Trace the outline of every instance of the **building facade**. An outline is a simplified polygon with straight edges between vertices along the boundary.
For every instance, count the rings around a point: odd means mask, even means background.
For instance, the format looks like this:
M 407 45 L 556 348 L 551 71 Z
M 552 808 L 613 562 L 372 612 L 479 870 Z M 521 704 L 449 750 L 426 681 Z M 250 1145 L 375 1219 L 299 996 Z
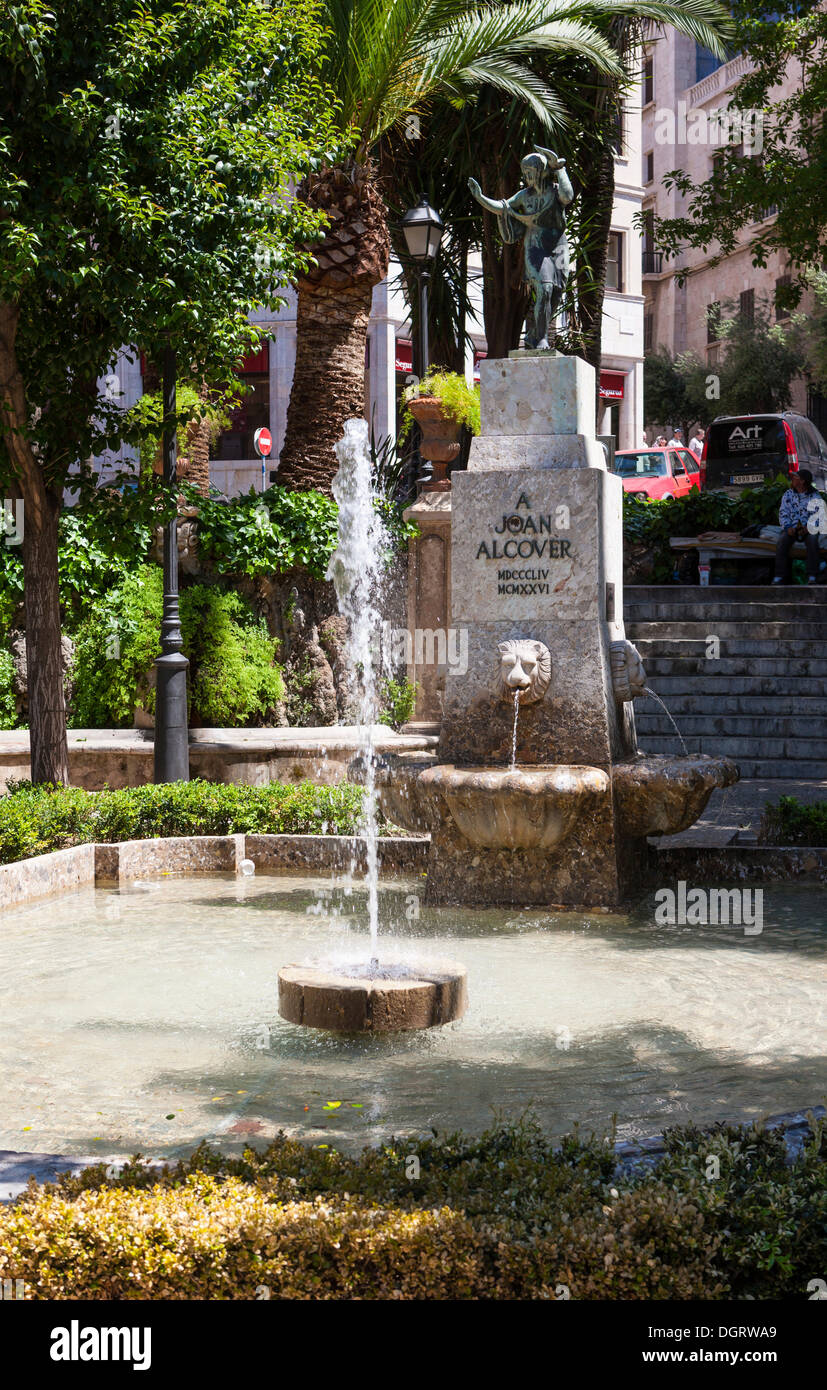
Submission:
M 724 143 L 740 146 L 745 154 L 761 158 L 761 113 L 736 112 L 732 95 L 739 80 L 751 69 L 750 59 L 741 54 L 725 64 L 686 36 L 669 29 L 655 33 L 645 43 L 642 103 L 642 151 L 643 209 L 659 218 L 685 217 L 689 201 L 679 190 L 664 187 L 663 175 L 678 168 L 686 172 L 696 186 L 710 178 Z M 750 322 L 760 304 L 767 304 L 775 320 L 783 323 L 788 313 L 777 301 L 779 289 L 790 282 L 790 269 L 784 253 L 772 253 L 765 268 L 753 266 L 750 248 L 760 226 L 775 216 L 776 208 L 755 208 L 753 223 L 741 231 L 737 249 L 714 265 L 714 249 L 687 248 L 667 263 L 648 229 L 643 238 L 644 337 L 646 352 L 665 348 L 672 356 L 692 351 L 713 373 L 722 347 L 716 335 L 716 320 L 735 313 Z M 787 95 L 801 80 L 800 63 L 790 62 L 779 95 Z M 793 407 L 806 413 L 808 402 L 807 382 L 802 377 L 795 383 Z

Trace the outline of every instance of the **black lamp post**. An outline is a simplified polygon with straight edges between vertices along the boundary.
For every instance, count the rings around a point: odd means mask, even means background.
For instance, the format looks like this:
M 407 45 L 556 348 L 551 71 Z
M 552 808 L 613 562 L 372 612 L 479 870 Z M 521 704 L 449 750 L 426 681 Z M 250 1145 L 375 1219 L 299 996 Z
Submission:
M 419 379 L 424 379 L 429 369 L 428 294 L 431 268 L 437 255 L 444 229 L 444 225 L 438 213 L 432 209 L 423 194 L 419 204 L 404 215 L 401 225 L 409 256 L 414 263 L 418 278 L 419 298 L 419 329 L 416 343 L 414 369 Z M 434 471 L 429 461 L 423 461 L 418 481 L 423 488 Z
M 179 612 L 177 509 L 176 514 L 165 528 L 163 563 L 164 588 L 161 630 L 161 654 L 156 660 L 156 693 L 154 759 L 155 783 L 189 780 L 189 763 L 187 701 L 187 659 L 184 655 Z M 176 434 L 176 364 L 174 348 L 166 348 L 163 362 L 163 473 L 164 479 L 174 490 L 177 486 Z

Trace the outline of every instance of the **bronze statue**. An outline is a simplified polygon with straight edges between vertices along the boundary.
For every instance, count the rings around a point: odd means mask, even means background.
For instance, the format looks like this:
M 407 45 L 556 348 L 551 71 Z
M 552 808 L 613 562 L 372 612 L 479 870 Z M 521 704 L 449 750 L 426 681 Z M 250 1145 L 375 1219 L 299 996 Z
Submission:
M 484 208 L 497 215 L 500 234 L 504 242 L 513 243 L 524 237 L 525 279 L 532 287 L 534 295 L 533 327 L 527 320 L 525 339 L 527 348 L 551 351 L 554 337 L 554 325 L 569 273 L 569 251 L 566 235 L 566 209 L 575 195 L 563 160 L 552 151 L 536 146 L 520 163 L 526 184 L 510 198 L 499 200 L 486 198 L 476 180 L 469 178 L 469 187 L 474 197 Z

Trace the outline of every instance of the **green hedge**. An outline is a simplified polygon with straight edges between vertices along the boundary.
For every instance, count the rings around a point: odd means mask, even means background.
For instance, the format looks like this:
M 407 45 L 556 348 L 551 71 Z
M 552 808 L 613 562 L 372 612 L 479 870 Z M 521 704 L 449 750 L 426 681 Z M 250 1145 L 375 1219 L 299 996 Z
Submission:
M 827 801 L 806 804 L 791 796 L 782 796 L 777 803 L 766 802 L 763 814 L 759 837 L 763 843 L 781 845 L 801 845 L 813 847 L 827 847 Z
M 289 785 L 274 783 L 259 787 L 193 780 L 189 782 L 90 792 L 77 788 L 34 787 L 28 782 L 13 784 L 7 796 L 0 797 L 0 863 L 6 863 L 86 842 L 110 843 L 142 838 L 243 833 L 352 834 L 358 831 L 364 789 L 350 784 L 328 787 L 304 783 Z
M 309 1147 L 281 1136 L 260 1154 L 250 1148 L 238 1160 L 221 1157 L 205 1146 L 159 1178 L 135 1162 L 109 1180 L 103 1164 L 42 1190 L 33 1185 L 17 1203 L 0 1212 L 0 1278 L 24 1279 L 27 1296 L 42 1299 L 484 1299 L 564 1298 L 601 1300 L 784 1298 L 806 1301 L 812 1273 L 826 1267 L 827 1171 L 822 1123 L 814 1123 L 810 1141 L 796 1164 L 788 1166 L 779 1134 L 720 1126 L 707 1134 L 690 1127 L 667 1134 L 668 1153 L 654 1173 L 619 1178 L 611 1145 L 569 1137 L 555 1150 L 536 1125 L 526 1120 L 476 1137 L 461 1134 L 397 1142 L 349 1158 L 326 1146 Z
M 278 642 L 269 636 L 266 625 L 237 593 L 207 584 L 193 584 L 180 593 L 180 610 L 184 652 L 190 662 L 187 686 L 189 715 L 196 711 L 201 721 L 210 727 L 245 726 L 271 716 L 284 694 L 282 674 L 276 662 Z M 158 652 L 164 580 L 159 566 L 141 565 L 100 601 L 90 604 L 76 632 L 73 678 L 75 689 L 69 721 L 71 728 L 93 728 L 131 724 L 136 701 L 141 698 L 150 711 L 154 710 L 154 689 L 147 686 L 147 674 Z

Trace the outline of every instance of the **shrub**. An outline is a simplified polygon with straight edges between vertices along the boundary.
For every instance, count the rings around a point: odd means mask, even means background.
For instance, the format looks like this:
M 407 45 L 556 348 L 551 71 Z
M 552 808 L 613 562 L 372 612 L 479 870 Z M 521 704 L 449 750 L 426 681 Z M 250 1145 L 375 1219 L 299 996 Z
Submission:
M 753 525 L 777 525 L 781 497 L 789 485 L 788 478 L 779 476 L 756 487 L 743 489 L 736 498 L 719 491 L 701 492 L 694 490 L 682 497 L 668 500 L 650 500 L 639 495 L 623 492 L 623 522 L 624 538 L 632 543 L 651 547 L 655 553 L 654 577 L 657 582 L 668 582 L 673 574 L 675 555 L 668 544 L 673 536 L 694 536 L 701 532 L 712 530 L 740 532 Z
M 401 680 L 389 679 L 383 682 L 381 693 L 383 708 L 378 721 L 397 730 L 412 718 L 415 707 L 417 686 L 405 678 Z
M 765 804 L 758 840 L 764 843 L 780 845 L 803 845 L 815 847 L 827 846 L 827 801 L 804 804 L 793 796 L 783 796 L 775 803 L 769 802 Z
M 159 566 L 141 565 L 110 592 L 106 601 L 91 604 L 75 635 L 75 692 L 69 720 L 70 727 L 91 728 L 131 724 L 141 682 L 145 679 L 158 652 L 163 592 L 163 577 Z
M 423 379 L 407 389 L 403 394 L 403 400 L 406 404 L 417 396 L 432 396 L 439 400 L 445 412 L 459 424 L 463 425 L 474 435 L 479 435 L 481 428 L 480 390 L 478 386 L 468 386 L 464 375 L 435 368 Z M 404 440 L 410 429 L 413 418 L 410 411 L 406 409 L 399 438 Z
M 15 699 L 12 687 L 12 680 L 14 669 L 13 660 L 9 651 L 0 648 L 0 730 L 10 730 L 18 727 L 18 718 Z
M 117 1177 L 107 1177 L 103 1163 L 41 1190 L 34 1183 L 16 1204 L 0 1212 L 0 1278 L 22 1278 L 35 1298 L 377 1299 L 540 1298 L 571 1298 L 632 1300 L 782 1296 L 804 1298 L 812 1270 L 824 1268 L 826 1194 L 821 1125 L 814 1124 L 810 1143 L 794 1165 L 785 1164 L 782 1140 L 757 1128 L 716 1127 L 710 1136 L 690 1127 L 667 1135 L 668 1153 L 656 1171 L 620 1177 L 609 1143 L 569 1136 L 556 1150 L 533 1122 L 525 1120 L 475 1136 L 461 1134 L 394 1142 L 352 1157 L 280 1136 L 261 1152 L 248 1148 L 240 1158 L 225 1158 L 203 1145 L 188 1159 L 158 1174 L 135 1160 Z M 719 1157 L 721 1177 L 710 1182 L 703 1171 L 710 1150 Z M 419 1172 L 411 1177 L 408 1160 L 415 1152 Z
M 271 715 L 284 694 L 281 672 L 275 662 L 278 643 L 269 636 L 264 621 L 256 617 L 238 594 L 207 585 L 193 585 L 181 593 L 180 606 L 184 652 L 191 664 L 188 682 L 189 708 L 208 724 L 233 726 Z M 163 597 L 163 574 L 158 566 L 140 566 L 112 591 L 105 602 L 91 607 L 76 634 L 75 679 L 76 694 L 70 720 L 73 727 L 97 727 L 131 723 L 134 706 L 139 698 L 154 710 L 154 690 L 147 684 L 148 673 L 159 650 L 159 636 Z
M 11 784 L 9 794 L 0 798 L 0 864 L 90 841 L 101 843 L 156 837 L 245 833 L 352 834 L 358 831 L 362 808 L 363 788 L 348 784 L 326 788 L 307 783 L 289 785 L 277 783 L 256 787 L 196 781 L 90 792 L 77 788 L 34 787 L 29 783 Z
M 181 593 L 180 606 L 184 651 L 191 659 L 192 675 L 188 687 L 190 706 L 198 711 L 201 721 L 209 726 L 244 725 L 254 717 L 272 717 L 284 694 L 282 674 L 275 661 L 279 643 L 270 637 L 263 619 L 256 619 L 238 593 L 197 584 Z

